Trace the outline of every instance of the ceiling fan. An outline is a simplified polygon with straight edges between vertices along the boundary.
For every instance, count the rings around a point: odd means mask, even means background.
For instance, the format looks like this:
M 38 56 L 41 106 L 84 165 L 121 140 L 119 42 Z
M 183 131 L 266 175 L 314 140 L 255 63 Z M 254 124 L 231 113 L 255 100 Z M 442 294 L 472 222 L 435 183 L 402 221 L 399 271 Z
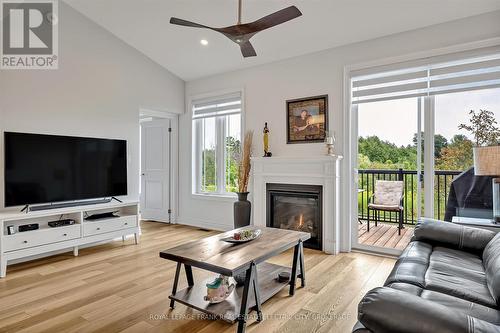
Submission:
M 170 20 L 171 25 L 172 24 L 190 27 L 203 28 L 209 29 L 221 33 L 240 46 L 243 57 L 249 57 L 256 56 L 255 50 L 250 42 L 250 38 L 260 31 L 279 25 L 302 15 L 299 9 L 295 6 L 291 6 L 261 18 L 253 22 L 241 24 L 242 0 L 238 0 L 238 20 L 236 25 L 220 28 L 215 28 L 177 18 L 173 17 Z

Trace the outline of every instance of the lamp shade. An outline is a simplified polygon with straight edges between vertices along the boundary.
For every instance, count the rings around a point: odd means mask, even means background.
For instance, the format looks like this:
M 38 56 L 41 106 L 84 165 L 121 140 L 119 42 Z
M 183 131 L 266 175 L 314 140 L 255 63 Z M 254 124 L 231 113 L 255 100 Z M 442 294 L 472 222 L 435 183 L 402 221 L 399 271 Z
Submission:
M 474 169 L 475 175 L 480 176 L 500 176 L 500 145 L 495 146 L 481 147 L 476 147 L 473 149 L 474 157 Z

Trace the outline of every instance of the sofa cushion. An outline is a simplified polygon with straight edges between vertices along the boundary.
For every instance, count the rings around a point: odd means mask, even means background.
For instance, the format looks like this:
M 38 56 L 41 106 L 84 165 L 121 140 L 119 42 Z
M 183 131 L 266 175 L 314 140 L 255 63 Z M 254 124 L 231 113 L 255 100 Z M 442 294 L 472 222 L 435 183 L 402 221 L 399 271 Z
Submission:
M 433 248 L 433 251 L 430 259 L 432 262 L 445 264 L 453 266 L 457 266 L 474 271 L 478 271 L 484 273 L 484 269 L 482 257 L 475 253 L 472 253 L 450 248 L 437 246 Z
M 406 292 L 420 297 L 427 300 L 438 303 L 456 311 L 459 311 L 471 316 L 477 318 L 499 325 L 500 323 L 500 311 L 477 303 L 459 298 L 439 292 L 424 289 L 410 284 L 402 283 L 393 283 L 388 285 L 388 287 Z
M 497 304 L 500 304 L 500 233 L 499 233 L 487 244 L 483 253 L 483 264 L 485 268 L 487 285 Z
M 394 267 L 386 281 L 385 285 L 396 282 L 404 282 L 413 284 L 423 288 L 425 287 L 425 275 L 428 268 L 432 251 L 432 245 L 418 241 L 412 241 L 405 249 L 397 261 Z
M 455 297 L 474 302 L 491 307 L 496 307 L 496 303 L 489 291 L 486 282 L 485 274 L 468 270 L 462 267 L 454 267 L 438 263 L 434 264 L 431 263 L 426 278 L 426 289 L 445 293 Z
M 402 282 L 412 284 L 421 288 L 452 295 L 452 296 L 493 308 L 497 308 L 497 302 L 492 296 L 488 287 L 485 272 L 481 258 L 478 254 L 463 251 L 451 248 L 437 246 L 433 248 L 430 244 L 418 241 L 413 241 L 406 248 L 396 263 L 385 283 L 386 286 L 393 283 Z

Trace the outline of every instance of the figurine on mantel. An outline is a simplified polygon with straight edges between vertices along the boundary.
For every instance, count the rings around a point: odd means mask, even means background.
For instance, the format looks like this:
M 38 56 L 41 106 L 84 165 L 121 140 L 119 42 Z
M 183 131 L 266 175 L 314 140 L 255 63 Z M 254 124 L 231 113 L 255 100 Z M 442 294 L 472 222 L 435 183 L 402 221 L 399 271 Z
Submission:
M 264 156 L 262 157 L 271 157 L 272 155 L 272 154 L 269 150 L 269 132 L 270 132 L 267 125 L 267 122 L 265 122 L 265 126 L 263 130 L 263 134 L 264 152 Z
M 327 132 L 327 135 L 325 139 L 325 143 L 327 148 L 327 154 L 328 156 L 332 156 L 334 155 L 334 151 L 335 137 L 333 133 L 332 133 L 331 137 Z

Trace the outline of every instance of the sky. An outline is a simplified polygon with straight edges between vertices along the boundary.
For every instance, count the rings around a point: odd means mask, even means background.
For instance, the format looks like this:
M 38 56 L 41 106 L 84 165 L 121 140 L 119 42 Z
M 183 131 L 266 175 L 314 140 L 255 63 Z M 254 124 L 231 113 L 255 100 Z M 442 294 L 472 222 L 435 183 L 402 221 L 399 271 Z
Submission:
M 413 135 L 417 132 L 417 117 L 418 101 L 416 97 L 406 99 L 360 104 L 358 110 L 358 134 L 363 137 L 375 135 L 382 139 L 394 143 L 398 146 L 412 144 Z M 438 95 L 435 99 L 435 132 L 444 136 L 449 140 L 456 134 L 464 134 L 470 138 L 471 136 L 467 131 L 457 129 L 459 124 L 469 122 L 469 110 L 485 109 L 494 112 L 500 128 L 500 88 Z
M 213 117 L 211 118 L 205 118 L 204 120 L 200 120 L 205 122 L 204 125 L 205 136 L 204 139 L 204 149 L 212 149 L 215 147 L 216 143 L 215 122 L 217 118 Z M 230 115 L 226 116 L 227 125 L 226 128 L 226 136 L 230 136 L 241 140 L 241 120 L 240 115 L 236 114 L 234 115 Z

